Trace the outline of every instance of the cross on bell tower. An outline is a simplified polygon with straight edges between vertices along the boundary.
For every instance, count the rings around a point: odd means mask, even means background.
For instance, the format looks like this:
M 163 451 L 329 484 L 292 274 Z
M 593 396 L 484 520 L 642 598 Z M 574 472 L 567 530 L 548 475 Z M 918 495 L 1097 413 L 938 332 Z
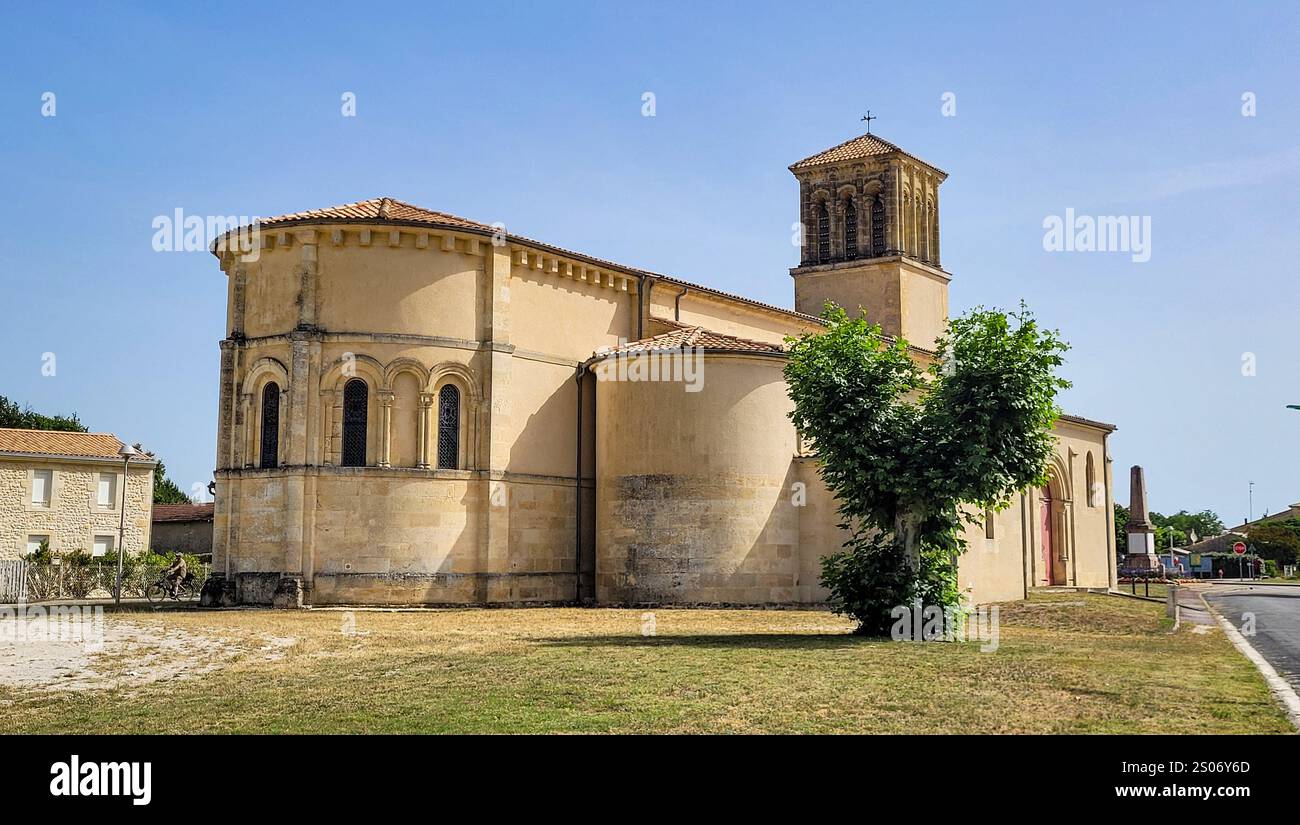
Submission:
M 872 120 L 879 119 L 875 116 L 872 116 L 870 110 L 867 110 L 867 114 L 860 119 L 867 123 L 867 134 L 871 134 L 871 124 L 870 126 Z

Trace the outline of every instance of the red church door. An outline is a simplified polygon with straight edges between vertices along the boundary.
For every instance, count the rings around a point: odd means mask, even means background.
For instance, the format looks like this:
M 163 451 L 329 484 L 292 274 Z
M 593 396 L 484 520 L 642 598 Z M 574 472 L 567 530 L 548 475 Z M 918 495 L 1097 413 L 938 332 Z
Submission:
M 1053 537 L 1052 500 L 1049 486 L 1041 489 L 1040 518 L 1040 534 L 1042 569 L 1042 584 L 1050 586 L 1054 584 L 1053 563 Z

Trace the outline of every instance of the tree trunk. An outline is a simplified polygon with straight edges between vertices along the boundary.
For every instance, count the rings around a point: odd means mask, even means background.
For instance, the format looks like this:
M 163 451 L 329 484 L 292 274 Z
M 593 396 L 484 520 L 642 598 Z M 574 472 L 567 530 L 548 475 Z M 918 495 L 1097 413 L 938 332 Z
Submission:
M 894 544 L 909 562 L 913 575 L 920 571 L 920 523 L 922 519 L 922 514 L 919 510 L 909 509 L 901 509 L 895 513 Z

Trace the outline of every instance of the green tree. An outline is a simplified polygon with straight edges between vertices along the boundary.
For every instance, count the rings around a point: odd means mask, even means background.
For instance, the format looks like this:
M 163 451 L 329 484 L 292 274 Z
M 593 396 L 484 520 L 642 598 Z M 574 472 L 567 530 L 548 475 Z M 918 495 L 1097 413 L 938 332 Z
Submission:
M 1268 522 L 1269 526 L 1275 527 L 1290 531 L 1300 538 L 1300 518 L 1290 518 L 1284 520 Z
M 1116 538 L 1116 547 L 1118 557 L 1123 558 L 1127 553 L 1127 532 L 1125 528 L 1130 517 L 1130 512 L 1128 508 L 1116 503 L 1113 505 L 1114 511 L 1114 526 Z
M 822 575 L 836 609 L 858 620 L 858 633 L 881 634 L 888 631 L 889 610 L 915 602 L 947 608 L 960 606 L 955 567 L 963 549 L 962 521 L 974 522 L 985 509 L 1004 509 L 1023 488 L 1045 484 L 1054 444 L 1052 425 L 1060 413 L 1054 398 L 1069 383 L 1055 375 L 1067 346 L 1054 331 L 1042 329 L 1024 305 L 1012 313 L 979 308 L 951 321 L 938 346 L 938 362 L 926 373 L 913 361 L 905 340 L 884 337 L 880 328 L 829 303 L 823 315 L 827 329 L 787 340 L 790 351 L 785 373 L 794 407 L 790 418 L 816 453 L 822 478 L 835 496 L 841 521 L 850 536 L 843 551 L 825 559 Z
M 1177 514 L 1166 516 L 1156 512 L 1150 514 L 1151 521 L 1157 528 L 1156 543 L 1158 548 L 1167 548 L 1169 544 L 1169 537 L 1172 533 L 1175 546 L 1183 546 L 1192 542 L 1191 535 L 1195 533 L 1197 540 L 1224 533 L 1225 528 L 1221 519 L 1211 511 L 1205 510 L 1194 514 L 1181 509 Z
M 61 431 L 86 432 L 88 428 L 83 425 L 75 414 L 68 416 L 50 416 L 35 412 L 29 407 L 20 408 L 18 404 L 3 396 L 0 396 L 0 428 L 27 429 Z
M 1265 559 L 1272 560 L 1283 565 L 1296 564 L 1300 556 L 1300 537 L 1293 530 L 1274 524 L 1262 524 L 1249 528 L 1247 541 L 1250 551 Z
M 165 465 L 159 460 L 155 472 L 153 503 L 158 504 L 186 504 L 191 503 L 190 497 L 166 475 Z

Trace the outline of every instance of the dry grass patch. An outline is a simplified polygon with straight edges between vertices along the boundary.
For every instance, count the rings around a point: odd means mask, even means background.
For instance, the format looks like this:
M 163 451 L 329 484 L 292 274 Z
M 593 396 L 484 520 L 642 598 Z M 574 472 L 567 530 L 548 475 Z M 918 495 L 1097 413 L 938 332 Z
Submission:
M 222 650 L 223 665 L 188 681 L 104 685 L 99 690 L 71 693 L 0 684 L 0 732 L 153 732 L 169 730 L 224 732 L 1283 732 L 1291 730 L 1255 671 L 1220 634 L 1171 633 L 1157 604 L 1096 595 L 1054 594 L 1002 606 L 1000 648 L 983 654 L 976 643 L 899 643 L 853 637 L 848 622 L 822 611 L 655 610 L 656 636 L 642 636 L 642 610 L 597 609 L 451 610 L 418 612 L 240 611 L 112 615 L 107 619 L 153 629 L 159 639 L 176 632 L 208 638 Z M 103 654 L 123 663 L 140 651 L 110 651 Z

